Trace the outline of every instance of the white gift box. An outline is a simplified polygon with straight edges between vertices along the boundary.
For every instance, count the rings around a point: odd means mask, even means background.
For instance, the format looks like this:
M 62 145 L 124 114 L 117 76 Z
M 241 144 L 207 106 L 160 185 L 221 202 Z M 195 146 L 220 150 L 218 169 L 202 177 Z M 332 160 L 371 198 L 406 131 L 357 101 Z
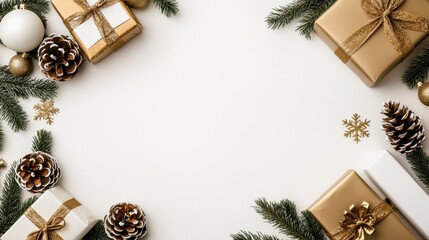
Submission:
M 65 223 L 65 227 L 55 232 L 64 240 L 81 240 L 91 229 L 95 225 L 97 221 L 86 208 L 81 205 L 71 196 L 60 187 L 54 187 L 43 194 L 39 198 L 31 207 L 34 211 L 38 213 L 45 222 L 48 222 L 51 217 L 65 202 L 70 201 L 76 202 L 80 205 L 72 209 L 68 213 L 64 218 Z M 40 230 L 24 213 L 17 221 L 1 238 L 3 240 L 25 240 L 30 233 Z
M 425 192 L 406 171 L 406 170 L 385 150 L 373 164 L 364 171 L 386 196 L 391 200 L 394 205 L 415 228 L 427 239 L 429 239 L 429 197 Z

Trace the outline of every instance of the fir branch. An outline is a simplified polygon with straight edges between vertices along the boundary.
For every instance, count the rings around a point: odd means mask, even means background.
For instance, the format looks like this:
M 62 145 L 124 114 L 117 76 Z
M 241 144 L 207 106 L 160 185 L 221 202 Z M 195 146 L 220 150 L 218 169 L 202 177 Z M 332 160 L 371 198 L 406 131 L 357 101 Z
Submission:
M 418 56 L 414 59 L 412 61 L 410 65 L 407 70 L 406 70 L 402 76 L 402 82 L 410 89 L 411 89 L 417 86 L 418 82 L 424 82 L 428 76 L 429 66 L 429 48 L 425 49 L 424 48 L 423 54 Z
M 51 132 L 43 129 L 42 130 L 38 130 L 36 136 L 33 137 L 32 147 L 32 151 L 34 152 L 39 151 L 46 153 L 51 154 L 53 139 Z
M 323 229 L 320 225 L 311 215 L 309 211 L 306 210 L 301 212 L 301 220 L 306 226 L 309 232 L 311 232 L 315 239 L 326 239 L 326 236 Z
M 5 177 L 4 183 L 3 185 L 2 194 L 0 198 L 0 219 L 6 218 L 6 217 L 10 215 L 14 215 L 19 209 L 20 203 L 20 196 L 21 190 L 15 179 L 15 174 L 14 170 L 16 166 L 15 164 L 12 164 L 11 168 L 10 168 Z M 3 230 L 1 227 L 0 229 Z
M 0 152 L 3 148 L 4 139 L 4 135 L 3 128 L 1 122 L 0 123 Z
M 19 102 L 13 93 L 2 86 L 0 86 L 0 113 L 3 120 L 5 120 L 12 129 L 17 132 L 26 129 L 27 124 L 28 120 L 27 119 L 27 115 L 19 104 Z
M 93 228 L 86 234 L 82 240 L 109 240 L 109 239 L 106 234 L 102 220 L 99 220 Z
M 26 99 L 30 97 L 34 97 L 42 99 L 51 99 L 56 97 L 58 87 L 54 81 L 46 79 L 36 78 L 32 78 L 28 76 L 20 77 L 15 76 L 10 73 L 6 66 L 2 66 L 0 69 L 0 87 L 8 89 L 15 94 L 16 97 Z
M 411 153 L 406 156 L 407 159 L 410 164 L 412 169 L 420 181 L 425 185 L 426 189 L 428 189 L 429 191 L 429 155 L 426 153 L 421 149 L 417 149 Z
M 237 234 L 233 234 L 230 236 L 234 239 L 232 240 L 278 240 L 280 239 L 275 236 L 262 234 L 263 233 L 257 232 L 256 234 L 246 231 L 241 231 L 241 232 Z
M 175 0 L 153 0 L 154 4 L 160 9 L 162 13 L 168 17 L 171 17 L 177 14 L 179 10 L 177 1 Z
M 314 30 L 314 25 L 316 20 L 337 0 L 315 0 L 308 8 L 301 19 L 299 20 L 300 24 L 297 28 L 296 30 L 302 35 L 304 35 L 307 39 L 311 39 L 311 35 Z
M 307 10 L 310 5 L 314 0 L 295 0 L 295 1 L 285 6 L 281 6 L 276 8 L 273 8 L 272 12 L 267 16 L 265 21 L 268 25 L 268 27 L 272 29 L 276 29 L 281 28 L 290 23 L 295 19 L 300 17 Z

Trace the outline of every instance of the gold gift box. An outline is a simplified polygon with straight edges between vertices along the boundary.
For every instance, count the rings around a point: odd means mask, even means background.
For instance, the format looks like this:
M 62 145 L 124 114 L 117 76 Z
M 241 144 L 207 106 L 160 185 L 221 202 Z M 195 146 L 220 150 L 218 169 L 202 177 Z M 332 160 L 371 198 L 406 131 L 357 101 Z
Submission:
M 346 64 L 361 78 L 366 85 L 373 86 L 379 81 L 406 57 L 392 47 L 384 32 L 382 25 L 376 31 L 364 45 L 354 53 Z M 370 21 L 371 19 L 362 9 L 361 4 L 361 0 L 338 0 L 315 22 L 314 29 L 316 33 L 331 49 L 335 51 L 339 45 L 355 32 Z M 429 18 L 429 0 L 408 0 L 397 9 L 413 13 L 423 17 Z M 405 33 L 416 47 L 426 37 L 428 33 L 414 31 L 405 29 Z
M 348 210 L 351 204 L 358 206 L 364 201 L 368 202 L 371 209 L 383 201 L 360 177 L 355 171 L 350 170 L 344 175 L 308 209 L 313 216 L 321 225 L 330 239 L 333 239 L 331 232 L 335 230 L 339 225 L 340 220 L 344 219 L 343 211 Z M 420 239 L 413 230 L 409 229 L 401 220 L 397 213 L 391 212 L 390 214 L 374 226 L 375 232 L 371 235 L 366 235 L 364 240 L 409 240 Z
M 65 20 L 74 14 L 78 12 L 82 12 L 84 9 L 79 5 L 72 0 L 50 0 L 55 9 L 62 19 L 64 23 L 79 45 L 89 61 L 93 63 L 97 63 L 110 54 L 119 48 L 137 35 L 142 32 L 142 28 L 134 14 L 122 0 L 117 1 L 119 2 L 126 13 L 128 15 L 129 19 L 114 29 L 114 31 L 118 34 L 119 38 L 113 45 L 109 46 L 104 39 L 100 38 L 96 43 L 88 48 L 82 41 L 78 34 L 72 28 Z

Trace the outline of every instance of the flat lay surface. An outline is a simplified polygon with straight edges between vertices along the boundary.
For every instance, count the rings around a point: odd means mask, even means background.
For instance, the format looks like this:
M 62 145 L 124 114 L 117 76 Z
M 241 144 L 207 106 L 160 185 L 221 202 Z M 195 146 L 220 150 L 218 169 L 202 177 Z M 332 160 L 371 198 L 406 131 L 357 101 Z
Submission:
M 429 126 L 428 108 L 419 102 L 415 89 L 411 90 L 401 83 L 400 77 L 416 53 L 412 54 L 373 88 L 369 88 L 345 65 L 339 60 L 328 46 L 315 34 L 308 40 L 294 32 L 294 25 L 278 30 L 268 29 L 264 19 L 272 9 L 292 0 L 237 0 L 201 1 L 179 0 L 180 11 L 174 18 L 167 18 L 151 4 L 144 10 L 133 10 L 143 27 L 143 33 L 97 64 L 86 61 L 77 76 L 72 80 L 58 83 L 59 89 L 55 104 L 59 111 L 54 117 L 52 126 L 42 121 L 31 121 L 26 132 L 16 133 L 5 127 L 6 142 L 1 156 L 10 164 L 31 151 L 31 136 L 42 128 L 52 131 L 54 142 L 52 153 L 63 169 L 60 185 L 98 218 L 102 218 L 113 204 L 125 201 L 133 202 L 141 206 L 147 217 L 148 234 L 144 239 L 167 240 L 175 239 L 208 240 L 230 239 L 230 235 L 242 229 L 281 236 L 253 210 L 255 198 L 262 197 L 275 201 L 287 198 L 296 202 L 298 210 L 306 209 L 341 176 L 349 169 L 354 169 L 367 181 L 363 172 L 385 149 L 390 150 L 385 134 L 380 128 L 382 115 L 383 102 L 390 100 L 401 102 L 422 117 L 423 125 Z M 343 120 L 353 120 L 353 114 L 359 114 L 362 121 L 367 119 L 369 136 L 360 138 L 358 142 L 344 136 Z M 58 14 L 51 7 L 46 33 L 70 34 Z M 36 114 L 32 107 L 40 101 L 33 98 L 21 102 L 31 119 Z M 15 53 L 1 46 L 1 64 L 5 64 Z M 403 156 L 391 150 L 392 155 L 405 165 Z M 416 49 L 421 49 L 429 43 L 428 38 Z M 2 180 L 7 169 L 1 169 L 0 176 Z M 427 140 L 423 147 L 427 149 L 429 144 Z M 42 77 L 38 69 L 34 74 Z

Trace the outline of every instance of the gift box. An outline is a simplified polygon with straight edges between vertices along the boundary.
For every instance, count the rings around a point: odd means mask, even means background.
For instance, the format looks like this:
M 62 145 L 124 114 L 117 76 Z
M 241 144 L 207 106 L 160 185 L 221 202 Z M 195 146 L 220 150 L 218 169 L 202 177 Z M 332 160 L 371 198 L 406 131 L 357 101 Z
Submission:
M 324 229 L 329 238 L 335 240 L 363 239 L 370 240 L 384 240 L 388 239 L 409 240 L 420 239 L 401 219 L 396 212 L 365 183 L 356 172 L 350 170 L 342 177 L 319 199 L 308 209 L 311 214 L 320 224 Z
M 43 193 L 34 204 L 25 211 L 24 215 L 20 217 L 14 225 L 2 236 L 1 240 L 20 240 L 24 239 L 31 240 L 43 239 L 58 240 L 81 240 L 86 234 L 96 223 L 97 219 L 93 218 L 87 209 L 82 206 L 76 199 L 71 196 L 60 187 L 55 187 Z
M 336 55 L 360 77 L 368 86 L 372 86 L 378 82 L 398 64 L 409 55 L 413 48 L 421 42 L 428 34 L 429 0 L 378 0 L 374 1 L 364 0 L 338 0 L 322 15 L 315 22 L 314 29 L 317 35 L 334 51 Z
M 142 28 L 132 11 L 128 7 L 122 0 L 51 0 L 52 4 L 62 19 L 68 29 L 76 40 L 86 56 L 93 64 L 98 62 L 119 48 L 140 33 Z
M 416 182 L 405 170 L 387 151 L 384 151 L 365 171 L 366 173 L 382 192 L 391 200 L 394 205 L 421 234 L 427 239 L 429 239 L 429 196 L 424 191 Z

